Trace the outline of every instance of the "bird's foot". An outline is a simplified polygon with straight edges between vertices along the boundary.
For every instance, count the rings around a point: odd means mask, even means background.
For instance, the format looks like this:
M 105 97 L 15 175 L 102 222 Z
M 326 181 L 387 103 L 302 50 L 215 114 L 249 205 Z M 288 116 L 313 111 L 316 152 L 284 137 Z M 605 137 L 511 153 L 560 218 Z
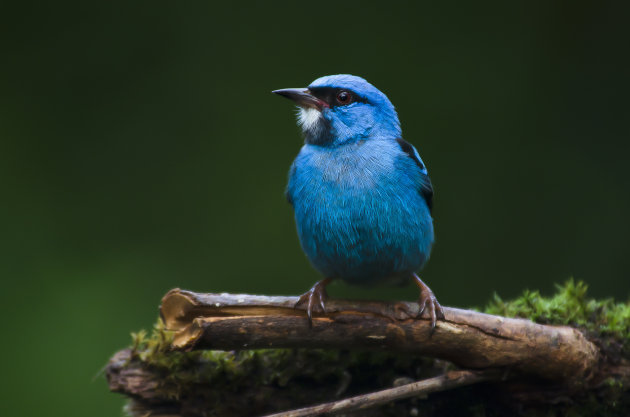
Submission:
M 442 306 L 440 305 L 431 289 L 414 273 L 413 277 L 416 284 L 420 289 L 420 295 L 418 301 L 419 309 L 417 317 L 422 317 L 426 311 L 431 320 L 431 334 L 435 330 L 437 319 L 445 320 L 444 312 Z
M 318 282 L 308 291 L 300 296 L 294 307 L 295 308 L 305 305 L 309 322 L 309 327 L 312 327 L 312 314 L 314 310 L 326 313 L 325 305 L 324 303 L 327 297 L 327 294 L 325 288 L 330 282 L 331 278 L 327 278 Z

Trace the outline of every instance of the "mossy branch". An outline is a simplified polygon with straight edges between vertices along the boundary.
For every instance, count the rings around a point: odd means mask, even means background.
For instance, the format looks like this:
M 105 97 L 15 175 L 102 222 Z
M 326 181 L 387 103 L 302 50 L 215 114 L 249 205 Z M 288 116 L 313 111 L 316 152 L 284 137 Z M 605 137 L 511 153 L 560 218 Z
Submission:
M 173 349 L 219 349 L 223 350 L 242 349 L 313 347 L 318 348 L 376 349 L 429 356 L 450 361 L 459 366 L 478 369 L 504 367 L 550 379 L 581 380 L 591 374 L 599 359 L 598 349 L 577 330 L 567 326 L 540 325 L 524 319 L 513 319 L 453 308 L 444 308 L 445 320 L 440 320 L 432 333 L 429 319 L 419 319 L 407 316 L 404 311 L 417 312 L 418 306 L 414 303 L 328 300 L 326 313 L 315 316 L 310 327 L 304 310 L 293 308 L 298 297 L 277 297 L 225 294 L 202 294 L 176 289 L 170 291 L 162 300 L 161 315 L 168 329 L 175 331 Z
M 428 321 L 398 316 L 394 304 L 330 301 L 328 314 L 315 317 L 313 329 L 309 329 L 303 312 L 292 309 L 294 298 L 195 294 L 178 290 L 165 297 L 162 312 L 166 325 L 161 320 L 150 336 L 143 332 L 134 335 L 134 346 L 115 355 L 106 368 L 110 389 L 127 395 L 132 399 L 127 408 L 131 415 L 214 416 L 262 415 L 335 400 L 334 404 L 349 403 L 340 399 L 376 391 L 385 392 L 393 385 L 414 386 L 454 371 L 456 365 L 479 369 L 482 373 L 498 371 L 503 381 L 499 383 L 488 382 L 441 393 L 433 393 L 427 401 L 416 397 L 345 415 L 377 416 L 396 415 L 512 415 L 516 413 L 535 415 L 596 415 L 629 416 L 630 356 L 630 304 L 587 299 L 585 284 L 569 281 L 552 297 L 546 298 L 530 291 L 515 301 L 507 302 L 496 297 L 486 312 L 531 318 L 546 325 L 498 317 L 466 310 L 446 309 L 446 321 L 439 322 L 436 332 L 430 337 Z M 256 350 L 271 343 L 274 349 Z M 429 359 L 426 355 L 450 360 Z

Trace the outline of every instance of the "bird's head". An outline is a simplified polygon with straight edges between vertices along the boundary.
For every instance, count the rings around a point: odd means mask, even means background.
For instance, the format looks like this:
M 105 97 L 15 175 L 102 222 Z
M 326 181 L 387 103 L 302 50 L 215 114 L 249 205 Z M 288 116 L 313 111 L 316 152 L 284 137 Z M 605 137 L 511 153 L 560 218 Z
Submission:
M 396 111 L 386 95 L 362 78 L 353 75 L 342 74 L 321 77 L 315 80 L 306 88 L 291 88 L 272 91 L 294 101 L 299 108 L 298 121 L 302 128 L 307 143 L 323 146 L 337 146 L 359 140 L 364 140 L 375 137 L 391 137 L 396 138 L 401 136 L 401 129 Z

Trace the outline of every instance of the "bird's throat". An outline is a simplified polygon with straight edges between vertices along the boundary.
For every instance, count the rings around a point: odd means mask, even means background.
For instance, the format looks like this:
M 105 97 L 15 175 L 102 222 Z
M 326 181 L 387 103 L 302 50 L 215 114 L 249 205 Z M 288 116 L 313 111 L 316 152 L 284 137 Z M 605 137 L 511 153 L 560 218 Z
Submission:
M 332 143 L 334 139 L 332 135 L 329 121 L 324 118 L 320 110 L 313 108 L 300 108 L 298 112 L 298 124 L 300 125 L 305 136 L 305 142 L 311 144 L 323 146 Z
M 323 121 L 323 117 L 320 110 L 313 108 L 300 108 L 298 114 L 298 123 L 302 128 L 305 133 L 312 130 L 317 129 L 319 124 Z

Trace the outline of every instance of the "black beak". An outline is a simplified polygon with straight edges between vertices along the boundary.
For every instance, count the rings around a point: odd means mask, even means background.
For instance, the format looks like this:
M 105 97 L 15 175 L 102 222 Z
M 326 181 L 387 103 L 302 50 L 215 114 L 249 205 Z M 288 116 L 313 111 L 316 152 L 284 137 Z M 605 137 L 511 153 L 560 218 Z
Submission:
M 319 110 L 326 106 L 325 102 L 313 96 L 309 90 L 304 88 L 288 88 L 286 89 L 282 89 L 271 91 L 274 93 L 292 100 L 295 102 L 297 106 L 305 108 L 315 108 Z

